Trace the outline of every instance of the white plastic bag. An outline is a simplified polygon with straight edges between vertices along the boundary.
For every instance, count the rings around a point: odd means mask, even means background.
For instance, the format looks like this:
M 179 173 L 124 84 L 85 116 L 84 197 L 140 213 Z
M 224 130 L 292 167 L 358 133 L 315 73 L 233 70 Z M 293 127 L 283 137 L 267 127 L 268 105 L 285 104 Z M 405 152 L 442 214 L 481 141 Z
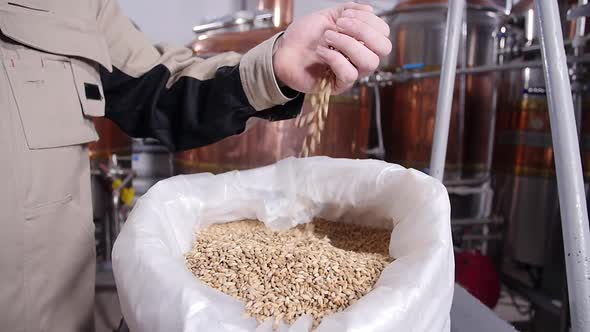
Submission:
M 342 312 L 326 316 L 316 331 L 323 332 L 364 331 L 450 331 L 449 319 L 454 283 L 454 266 L 450 228 L 450 207 L 446 190 L 440 182 L 420 172 L 379 161 L 317 158 L 287 159 L 274 165 L 252 170 L 226 173 L 221 175 L 201 174 L 175 177 L 159 182 L 137 203 L 115 244 L 113 252 L 113 267 L 123 314 L 131 331 L 203 331 L 272 331 L 270 321 L 257 327 L 255 319 L 244 316 L 244 303 L 207 286 L 194 277 L 185 265 L 183 254 L 190 249 L 196 227 L 248 218 L 261 220 L 273 229 L 284 229 L 309 221 L 316 215 L 333 221 L 362 223 L 376 226 L 393 225 L 389 254 L 397 259 L 386 268 L 372 291 Z M 282 325 L 281 331 L 297 332 L 310 331 L 312 317 L 304 316 L 291 326 Z

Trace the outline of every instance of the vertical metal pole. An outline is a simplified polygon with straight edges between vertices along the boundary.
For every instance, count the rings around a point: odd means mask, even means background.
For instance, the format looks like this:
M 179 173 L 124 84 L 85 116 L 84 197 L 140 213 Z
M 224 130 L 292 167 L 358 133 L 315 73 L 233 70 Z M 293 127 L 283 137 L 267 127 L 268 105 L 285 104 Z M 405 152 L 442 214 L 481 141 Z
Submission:
M 458 136 L 463 138 L 465 134 L 466 98 L 466 93 L 467 75 L 459 75 L 454 81 L 459 81 L 458 102 L 459 106 L 458 119 Z M 467 25 L 466 18 L 461 17 L 461 34 L 459 42 L 457 60 L 457 67 L 464 71 L 467 67 Z M 462 172 L 463 168 L 462 155 L 463 157 L 466 143 L 462 142 L 457 145 L 457 153 L 461 158 L 459 172 Z M 454 96 L 454 90 L 451 94 L 451 102 L 450 112 L 452 116 L 452 108 Z M 448 142 L 444 147 L 448 151 Z M 441 179 L 445 177 L 442 175 Z
M 458 51 L 465 4 L 465 0 L 449 0 L 449 6 L 447 14 L 444 48 L 441 76 L 439 84 L 439 93 L 437 99 L 437 109 L 433 142 L 430 165 L 430 174 L 434 177 L 442 181 L 444 176 L 444 169 L 447 149 L 449 128 L 452 104 Z
M 585 33 L 586 21 L 586 17 L 584 16 L 580 16 L 576 21 L 576 36 L 579 37 L 583 37 Z M 582 6 L 588 4 L 588 0 L 578 0 L 578 6 Z
M 590 236 L 586 201 L 582 171 L 578 137 L 577 132 L 570 84 L 557 1 L 553 0 L 536 0 L 535 3 L 538 23 L 541 30 L 541 41 L 544 71 L 548 95 L 550 119 L 558 187 L 565 255 L 567 279 L 571 317 L 572 331 L 577 332 L 590 332 Z
M 582 110 L 583 95 L 582 88 L 583 83 L 580 79 L 580 71 L 582 64 L 574 63 L 572 67 L 574 86 L 573 98 L 575 115 L 576 119 L 578 136 L 581 132 Z M 581 56 L 584 52 L 584 44 L 580 45 L 579 39 L 584 36 L 585 32 L 586 20 L 586 16 L 579 16 L 575 22 L 575 30 L 573 34 L 572 44 L 574 47 L 574 56 Z M 587 4 L 588 0 L 579 0 L 577 5 L 581 6 Z
M 112 233 L 111 229 L 112 215 L 111 213 L 107 213 L 103 218 L 103 222 L 104 222 L 103 226 L 105 243 L 105 259 L 107 262 L 111 262 L 112 242 Z M 109 209 L 113 208 L 110 203 L 109 205 Z

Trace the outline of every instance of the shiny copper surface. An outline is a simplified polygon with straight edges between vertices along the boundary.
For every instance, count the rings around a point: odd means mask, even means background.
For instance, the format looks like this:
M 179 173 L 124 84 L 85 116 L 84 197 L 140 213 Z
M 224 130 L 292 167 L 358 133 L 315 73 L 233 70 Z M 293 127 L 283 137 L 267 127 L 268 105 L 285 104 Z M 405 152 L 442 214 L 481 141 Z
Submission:
M 549 126 L 549 118 L 546 100 L 531 101 L 524 97 L 522 105 L 514 105 L 514 111 L 498 110 L 498 119 L 497 143 L 495 147 L 494 169 L 517 175 L 542 176 L 551 176 L 555 174 L 553 152 L 551 141 L 551 134 Z M 540 142 L 537 144 L 525 141 L 527 137 L 534 137 Z M 537 104 L 535 107 L 530 104 Z
M 258 29 L 240 32 L 230 32 L 220 33 L 209 36 L 201 37 L 193 42 L 190 46 L 197 55 L 204 56 L 226 52 L 233 51 L 240 53 L 244 53 L 274 35 L 284 30 L 284 27 L 274 28 L 268 28 Z
M 273 27 L 234 32 L 222 32 L 209 35 L 205 34 L 200 35 L 190 46 L 196 54 L 202 56 L 231 51 L 244 53 L 265 40 L 282 31 L 293 21 L 293 0 L 260 0 L 258 3 L 258 9 L 272 11 L 274 15 L 273 20 Z
M 263 121 L 241 135 L 230 137 L 212 145 L 175 154 L 175 173 L 211 172 L 216 173 L 237 169 L 247 169 L 267 165 L 290 156 L 298 156 L 308 128 L 296 128 L 294 120 L 270 122 Z M 316 151 L 315 155 L 325 155 L 333 157 L 360 158 L 365 158 L 368 141 L 369 116 L 367 92 L 363 89 L 359 94 L 352 93 L 341 96 L 332 96 L 330 104 L 330 110 L 322 136 L 321 142 Z M 311 105 L 306 101 L 302 112 L 306 113 L 310 111 Z
M 502 84 L 503 88 L 500 92 L 498 107 L 496 129 L 496 141 L 494 155 L 494 169 L 501 172 L 521 176 L 555 176 L 553 149 L 551 141 L 551 132 L 547 100 L 544 94 L 535 95 L 523 92 L 523 82 L 521 77 L 514 79 L 510 81 L 505 73 Z
M 479 176 L 491 170 L 491 150 L 493 147 L 493 122 L 496 110 L 494 108 L 494 92 L 496 81 L 497 73 L 486 73 L 486 74 L 465 75 L 465 100 L 463 154 L 463 176 L 472 177 Z
M 110 120 L 106 118 L 94 118 L 93 121 L 97 132 L 99 136 L 99 140 L 89 144 L 90 156 L 91 160 L 107 160 L 114 154 L 129 154 L 131 147 L 131 140 L 119 127 Z
M 531 266 L 554 268 L 557 260 L 551 257 L 564 252 L 554 249 L 560 247 L 560 224 L 557 181 L 555 177 L 554 158 L 547 97 L 543 92 L 545 88 L 545 81 L 542 68 L 527 68 L 508 72 L 502 72 L 499 87 L 496 129 L 496 140 L 494 150 L 494 166 L 495 176 L 493 209 L 495 214 L 502 216 L 505 220 L 504 257 Z M 522 0 L 512 10 L 514 16 L 524 18 L 524 31 L 515 26 L 508 25 L 508 33 L 527 40 L 533 44 L 538 43 L 538 32 L 530 20 L 534 20 L 531 12 L 534 7 L 534 0 Z M 582 118 L 582 160 L 587 181 L 590 162 L 590 152 L 584 138 L 590 135 L 590 115 L 586 113 L 589 106 L 584 104 Z M 539 53 L 530 52 L 510 61 L 535 60 L 541 57 Z M 564 36 L 569 36 L 575 25 L 562 19 Z M 562 16 L 572 0 L 560 1 L 559 5 Z
M 209 172 L 217 173 L 230 170 L 252 168 L 267 165 L 287 157 L 299 155 L 307 128 L 296 128 L 294 119 L 285 121 L 273 122 L 262 121 L 241 135 L 227 138 L 212 145 L 175 154 L 175 172 L 180 173 Z M 330 103 L 330 110 L 316 155 L 325 155 L 333 157 L 364 158 L 368 143 L 369 119 L 370 119 L 367 90 L 362 89 L 339 96 L 332 96 Z M 260 0 L 258 8 L 272 10 L 280 20 L 274 22 L 274 28 L 257 29 L 241 32 L 223 32 L 204 37 L 200 36 L 191 46 L 197 55 L 207 55 L 230 51 L 243 53 L 285 28 L 293 19 L 293 0 Z M 303 112 L 309 112 L 311 106 L 307 100 L 304 105 Z
M 420 169 L 427 168 L 429 164 L 433 138 L 439 80 L 438 78 L 429 78 L 396 85 L 389 87 L 381 88 L 381 98 L 384 141 L 387 161 L 401 164 L 405 166 Z M 459 124 L 458 87 L 456 85 L 450 124 L 446 170 L 450 173 L 461 171 L 461 138 Z
M 527 69 L 502 74 L 502 81 L 500 85 L 496 130 L 496 142 L 494 156 L 494 169 L 501 172 L 514 175 L 519 175 L 551 177 L 555 176 L 554 161 L 547 98 L 544 94 L 537 95 L 524 92 L 525 87 L 544 87 L 544 79 L 541 69 Z M 582 106 L 581 144 L 582 160 L 586 178 L 590 173 L 590 119 L 590 101 L 586 93 Z M 534 9 L 534 0 L 523 0 L 513 7 L 512 13 L 518 17 L 528 10 Z M 571 39 L 575 36 L 576 21 L 570 22 L 563 20 L 564 36 Z M 564 14 L 568 8 L 577 4 L 575 0 L 558 1 L 560 9 Z
M 293 0 L 260 0 L 257 6 L 259 10 L 269 10 L 273 12 L 273 25 L 276 27 L 285 27 L 293 21 Z
M 497 75 L 493 73 L 458 76 L 455 83 L 447 150 L 445 178 L 450 179 L 457 179 L 461 177 L 478 177 L 490 171 L 491 165 L 491 151 L 493 143 L 494 96 L 495 82 Z M 383 130 L 387 161 L 398 163 L 408 167 L 424 169 L 429 166 L 433 137 L 439 81 L 438 77 L 393 84 L 393 87 L 381 88 Z M 418 71 L 422 72 L 439 71 L 444 47 L 444 28 L 447 2 L 435 0 L 411 0 L 403 2 L 386 16 L 392 32 L 390 37 L 393 44 L 393 51 L 381 64 L 381 69 L 389 71 Z M 460 57 L 467 67 L 486 65 L 494 63 L 493 50 L 496 46 L 492 37 L 505 17 L 492 6 L 474 6 L 483 2 L 471 1 L 467 13 L 466 37 L 462 42 Z M 407 65 L 416 65 L 418 69 L 404 69 Z

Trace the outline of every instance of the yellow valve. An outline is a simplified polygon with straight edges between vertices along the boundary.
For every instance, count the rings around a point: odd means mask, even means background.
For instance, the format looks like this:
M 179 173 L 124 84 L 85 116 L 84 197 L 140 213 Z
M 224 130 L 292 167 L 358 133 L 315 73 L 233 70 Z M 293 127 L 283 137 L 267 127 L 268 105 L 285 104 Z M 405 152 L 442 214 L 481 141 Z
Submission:
M 113 190 L 114 190 L 118 189 L 121 185 L 122 184 L 122 180 L 118 178 L 113 181 L 112 186 Z
M 135 196 L 135 189 L 132 187 L 128 188 L 124 188 L 121 192 L 121 194 L 120 198 L 123 203 L 128 206 L 131 206 L 134 200 Z

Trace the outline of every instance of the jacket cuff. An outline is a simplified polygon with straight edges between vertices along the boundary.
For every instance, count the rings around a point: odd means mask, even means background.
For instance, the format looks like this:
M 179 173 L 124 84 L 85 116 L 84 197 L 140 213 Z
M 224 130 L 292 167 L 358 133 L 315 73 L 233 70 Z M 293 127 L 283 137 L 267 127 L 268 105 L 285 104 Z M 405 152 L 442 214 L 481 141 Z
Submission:
M 277 105 L 283 105 L 297 97 L 297 94 L 291 98 L 286 96 L 281 90 L 274 73 L 273 62 L 273 50 L 274 44 L 282 32 L 270 38 L 249 51 L 241 58 L 239 68 L 241 83 L 247 98 L 252 107 L 258 111 L 267 109 Z

